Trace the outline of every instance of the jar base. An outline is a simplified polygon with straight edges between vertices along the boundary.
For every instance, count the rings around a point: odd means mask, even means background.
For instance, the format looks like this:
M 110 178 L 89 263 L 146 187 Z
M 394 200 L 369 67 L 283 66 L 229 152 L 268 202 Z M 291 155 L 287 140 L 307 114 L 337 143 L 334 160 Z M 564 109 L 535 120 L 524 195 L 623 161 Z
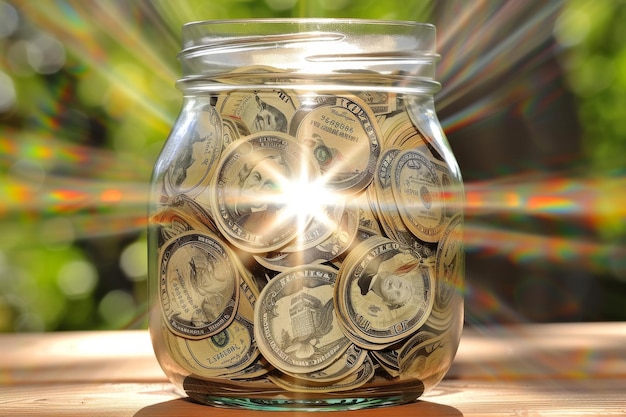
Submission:
M 368 384 L 353 390 L 330 393 L 303 393 L 272 389 L 253 389 L 247 390 L 242 387 L 233 390 L 231 386 L 221 384 L 188 377 L 185 382 L 185 391 L 189 398 L 202 404 L 224 408 L 232 408 L 269 411 L 329 411 L 356 410 L 405 404 L 416 401 L 424 392 L 423 385 L 420 381 L 396 381 L 390 384 L 379 385 Z

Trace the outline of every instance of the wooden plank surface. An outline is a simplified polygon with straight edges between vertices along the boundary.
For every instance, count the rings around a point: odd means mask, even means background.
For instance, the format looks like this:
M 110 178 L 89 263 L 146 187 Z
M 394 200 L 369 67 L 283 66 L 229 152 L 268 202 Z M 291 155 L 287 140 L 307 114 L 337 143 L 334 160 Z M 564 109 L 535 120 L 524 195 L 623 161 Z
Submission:
M 352 412 L 337 412 L 329 415 L 366 417 L 385 416 L 475 416 L 603 415 L 626 416 L 626 323 L 532 325 L 466 329 L 453 367 L 444 381 L 420 401 L 409 405 Z M 137 417 L 158 416 L 265 417 L 271 413 L 220 409 L 196 404 L 181 397 L 167 381 L 153 355 L 148 333 L 144 331 L 119 331 L 0 335 L 0 416 L 96 416 Z M 299 415 L 303 412 L 284 412 L 285 416 Z

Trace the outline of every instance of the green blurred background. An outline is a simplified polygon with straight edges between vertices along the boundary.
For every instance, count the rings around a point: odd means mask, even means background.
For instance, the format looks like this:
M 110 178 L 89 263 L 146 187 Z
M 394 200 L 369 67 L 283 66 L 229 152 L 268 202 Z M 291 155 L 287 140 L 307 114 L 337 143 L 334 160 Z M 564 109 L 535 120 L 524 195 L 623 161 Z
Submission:
M 468 324 L 533 322 L 626 320 L 626 205 L 624 173 L 626 157 L 626 1 L 573 0 L 555 1 L 268 0 L 104 1 L 0 0 L 0 297 L 0 332 L 143 328 L 147 326 L 145 208 L 151 169 L 183 100 L 173 84 L 179 75 L 178 54 L 181 25 L 194 20 L 258 17 L 344 17 L 427 21 L 437 25 L 441 58 L 438 71 L 443 90 L 435 97 L 441 121 L 461 167 L 468 188 L 466 318 Z

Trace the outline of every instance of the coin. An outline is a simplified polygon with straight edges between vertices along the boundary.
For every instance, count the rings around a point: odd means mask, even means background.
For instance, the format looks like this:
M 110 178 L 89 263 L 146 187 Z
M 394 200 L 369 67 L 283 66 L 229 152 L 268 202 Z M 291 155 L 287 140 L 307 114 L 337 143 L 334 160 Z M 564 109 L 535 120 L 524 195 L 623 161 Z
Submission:
M 174 340 L 170 342 L 177 345 L 176 351 L 179 355 L 177 362 L 190 372 L 203 377 L 213 377 L 220 376 L 227 377 L 240 373 L 254 363 L 259 354 L 254 337 L 253 313 L 256 296 L 254 291 L 245 281 L 240 281 L 240 289 L 241 295 L 235 319 L 221 332 L 207 338 L 197 340 L 193 340 L 173 335 Z
M 416 345 L 411 344 L 399 353 L 400 375 L 400 379 L 418 379 L 424 384 L 425 390 L 429 390 L 437 384 L 442 379 L 449 368 L 455 354 L 456 349 L 452 345 L 450 332 L 445 332 L 434 338 L 430 338 Z
M 399 340 L 415 332 L 427 319 L 433 305 L 433 279 L 431 270 L 421 264 L 419 257 L 408 247 L 385 237 L 373 236 L 358 246 L 345 259 L 337 279 L 335 294 L 337 313 L 346 328 L 357 336 L 375 344 L 388 344 Z
M 285 271 L 293 267 L 301 265 L 322 263 L 333 260 L 344 253 L 348 248 L 354 239 L 358 229 L 358 210 L 355 205 L 348 205 L 343 212 L 340 221 L 331 229 L 332 233 L 329 237 L 320 242 L 314 246 L 300 251 L 282 251 L 268 253 L 261 256 L 255 256 L 255 259 L 263 266 L 279 271 Z
M 445 225 L 445 210 L 441 183 L 434 167 L 426 155 L 416 150 L 406 150 L 397 155 L 392 164 L 392 174 L 391 182 L 393 195 L 396 201 L 400 216 L 407 228 L 423 241 L 430 242 L 437 242 Z
M 288 391 L 304 393 L 317 392 L 332 392 L 347 391 L 355 389 L 363 385 L 372 379 L 375 371 L 375 367 L 370 357 L 366 355 L 361 365 L 350 374 L 339 380 L 328 382 L 315 382 L 296 378 L 283 374 L 274 373 L 268 375 L 268 378 L 278 386 Z
M 240 134 L 244 136 L 253 133 L 270 131 L 288 133 L 290 123 L 298 105 L 289 93 L 279 89 L 271 89 L 273 90 L 243 91 L 239 90 L 219 95 L 216 105 L 217 110 L 221 116 L 234 121 L 240 126 L 244 126 L 244 130 L 240 128 Z
M 226 245 L 216 237 L 207 232 L 189 231 L 175 236 L 164 245 L 159 261 L 159 281 L 162 312 L 170 330 L 177 335 L 189 338 L 205 338 L 219 333 L 231 323 L 234 318 L 239 297 L 239 277 L 231 254 Z
M 337 323 L 334 309 L 333 294 L 337 271 L 330 267 L 321 265 L 304 265 L 279 274 L 270 281 L 261 292 L 255 307 L 255 334 L 259 349 L 265 358 L 279 370 L 296 373 L 307 373 L 322 369 L 328 366 L 340 357 L 350 345 Z
M 326 185 L 336 192 L 355 194 L 365 188 L 373 178 L 373 172 L 380 152 L 381 138 L 374 114 L 357 96 L 300 96 L 301 107 L 294 115 L 290 132 L 302 143 L 309 148 L 310 153 L 318 163 Z
M 441 315 L 452 314 L 448 308 L 453 297 L 460 290 L 460 286 L 463 273 L 464 259 L 463 236 L 463 219 L 461 215 L 456 215 L 448 223 L 443 233 L 436 252 L 435 269 L 435 291 L 433 311 Z
M 337 381 L 345 378 L 358 369 L 362 365 L 366 358 L 368 351 L 353 344 L 351 344 L 345 352 L 340 357 L 327 367 L 320 370 L 306 373 L 286 373 L 300 380 L 305 380 L 319 383 Z
M 312 213 L 301 210 L 303 206 L 302 196 L 295 195 L 296 190 L 305 193 L 308 186 L 318 178 L 319 172 L 307 151 L 291 136 L 277 132 L 252 134 L 233 143 L 225 150 L 209 190 L 209 203 L 215 216 L 217 226 L 228 241 L 241 249 L 256 253 L 271 251 L 285 245 L 301 233 L 311 220 Z
M 176 146 L 176 149 L 166 149 L 167 153 L 175 155 L 164 175 L 163 179 L 165 192 L 169 196 L 184 194 L 194 196 L 202 192 L 209 181 L 215 168 L 222 149 L 222 121 L 214 107 L 209 104 L 205 104 L 199 109 L 189 113 L 193 115 L 188 128 L 174 129 L 172 134 L 183 137 L 168 141 L 169 146 Z M 187 124 L 179 121 L 180 126 Z

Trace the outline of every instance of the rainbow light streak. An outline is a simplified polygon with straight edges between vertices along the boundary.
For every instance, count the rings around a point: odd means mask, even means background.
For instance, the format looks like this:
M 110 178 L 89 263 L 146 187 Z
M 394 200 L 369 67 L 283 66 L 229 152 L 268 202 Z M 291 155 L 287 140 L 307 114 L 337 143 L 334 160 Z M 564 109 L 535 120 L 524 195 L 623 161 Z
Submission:
M 167 65 L 167 61 L 156 53 L 157 47 L 164 45 L 160 36 L 158 42 L 145 31 L 140 31 L 138 26 L 132 20 L 133 13 L 128 13 L 124 8 L 125 2 L 61 2 L 61 7 L 55 2 L 25 2 L 19 7 L 43 29 L 54 35 L 84 64 L 96 71 L 125 94 L 127 98 L 147 111 L 146 120 L 156 123 L 160 121 L 163 126 L 171 126 L 175 118 L 155 100 L 148 99 L 120 68 L 111 67 L 107 62 L 108 56 L 105 46 L 112 41 L 117 45 L 125 46 L 129 55 L 129 60 L 136 60 L 138 68 L 148 68 L 150 76 L 154 76 L 167 85 L 171 85 L 178 75 L 178 71 Z M 176 56 L 178 45 L 175 50 L 166 50 L 167 56 Z M 59 25 L 58 21 L 70 24 Z M 166 135 L 169 128 L 164 128 Z
M 126 157 L 109 150 L 80 145 L 73 145 L 58 139 L 44 131 L 40 133 L 5 130 L 0 132 L 0 167 L 8 168 L 17 161 L 27 160 L 53 172 L 69 173 L 73 176 L 81 178 L 90 177 L 134 181 L 138 181 L 144 179 L 151 169 L 147 161 L 139 157 Z
M 617 245 L 564 237 L 548 236 L 505 230 L 484 226 L 475 225 L 471 223 L 466 226 L 464 233 L 464 241 L 468 251 L 477 251 L 489 255 L 499 255 L 506 256 L 516 263 L 521 264 L 539 261 L 546 261 L 554 265 L 565 265 L 569 268 L 582 268 L 588 271 L 598 273 L 612 272 L 611 260 L 626 258 L 626 247 Z
M 544 44 L 551 35 L 552 22 L 558 14 L 561 6 L 560 2 L 542 2 L 530 4 L 526 2 L 499 2 L 478 1 L 465 4 L 461 11 L 452 7 L 441 11 L 438 25 L 446 29 L 439 39 L 441 53 L 443 57 L 439 65 L 439 78 L 446 87 L 438 97 L 438 103 L 443 106 L 467 94 L 469 90 L 498 78 L 515 68 L 528 65 L 528 59 L 544 48 Z
M 585 178 L 549 177 L 530 176 L 526 175 L 513 178 L 506 178 L 497 182 L 492 181 L 478 182 L 466 184 L 466 195 L 465 210 L 467 214 L 484 214 L 494 212 L 519 213 L 530 216 L 562 218 L 567 217 L 580 219 L 588 225 L 598 229 L 615 225 L 626 218 L 626 194 L 622 191 L 626 189 L 626 177 Z

